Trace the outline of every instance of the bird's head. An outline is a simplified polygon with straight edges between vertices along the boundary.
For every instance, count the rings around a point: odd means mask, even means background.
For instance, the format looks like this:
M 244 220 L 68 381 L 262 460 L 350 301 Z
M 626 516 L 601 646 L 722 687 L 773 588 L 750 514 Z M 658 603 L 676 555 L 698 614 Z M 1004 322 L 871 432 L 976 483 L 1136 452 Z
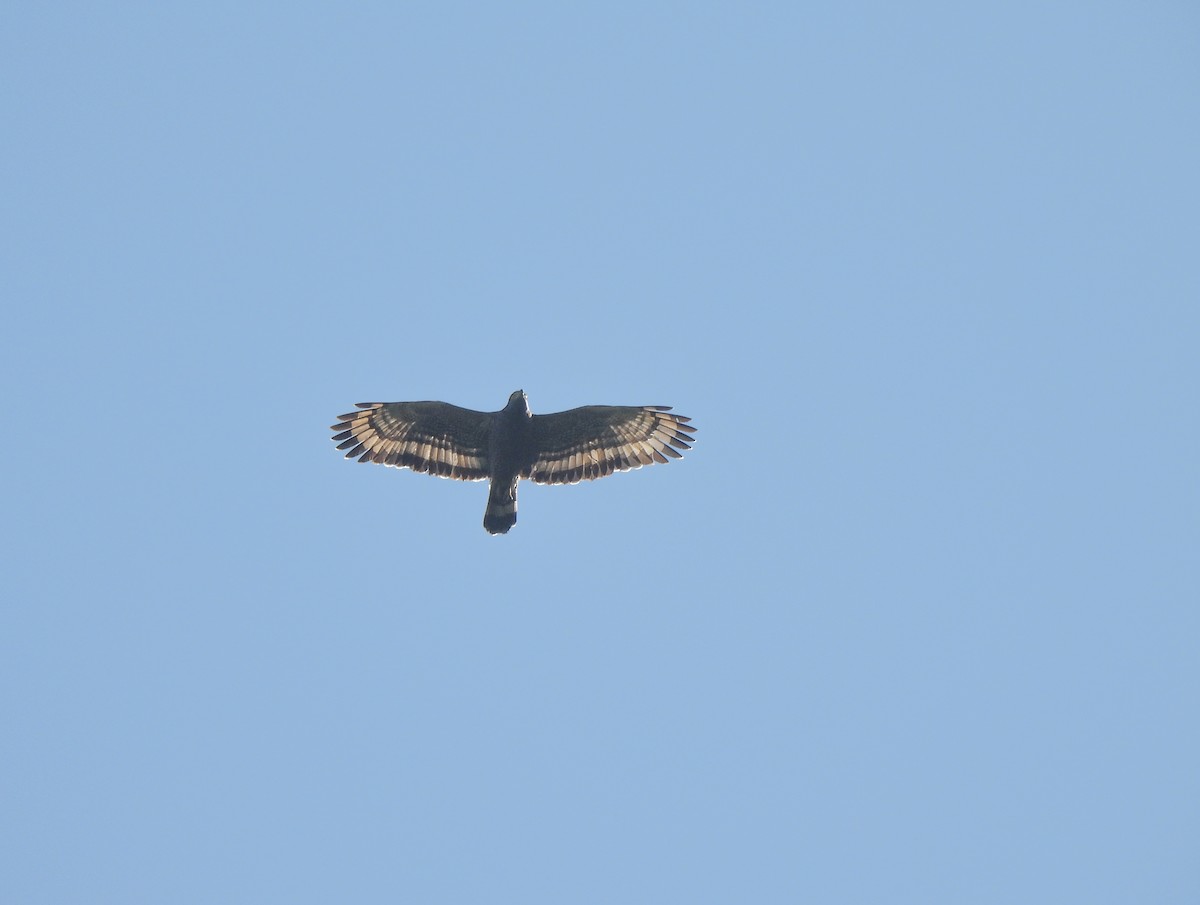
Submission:
M 510 395 L 507 408 L 511 409 L 515 409 L 529 414 L 529 409 L 526 395 L 523 390 L 516 390 Z

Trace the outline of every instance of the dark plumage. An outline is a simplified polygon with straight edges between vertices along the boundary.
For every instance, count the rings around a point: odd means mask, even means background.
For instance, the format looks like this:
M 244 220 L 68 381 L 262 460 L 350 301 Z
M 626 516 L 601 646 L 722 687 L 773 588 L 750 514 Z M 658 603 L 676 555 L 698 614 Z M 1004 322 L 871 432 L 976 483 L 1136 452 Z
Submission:
M 339 449 L 346 450 L 345 457 L 461 480 L 490 480 L 484 527 L 491 534 L 506 533 L 516 521 L 516 487 L 521 477 L 545 484 L 571 484 L 682 456 L 680 450 L 689 449 L 695 429 L 665 406 L 587 406 L 547 415 L 531 415 L 524 392 L 513 392 L 505 408 L 497 412 L 480 412 L 440 402 L 357 403 L 359 410 L 341 416 L 332 428 Z

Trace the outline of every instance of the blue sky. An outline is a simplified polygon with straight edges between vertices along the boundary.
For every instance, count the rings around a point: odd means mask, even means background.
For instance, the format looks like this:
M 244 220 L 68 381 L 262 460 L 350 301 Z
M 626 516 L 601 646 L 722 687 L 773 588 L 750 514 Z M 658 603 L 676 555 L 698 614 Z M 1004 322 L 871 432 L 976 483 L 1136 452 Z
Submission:
M 11 903 L 377 902 L 1195 902 L 1200 894 L 1198 347 L 1200 340 L 1200 15 L 1187 3 L 863 4 L 26 5 L 8 12 L 0 36 L 1 289 L 7 421 L 0 680 L 3 725 L 0 890 Z M 700 428 L 685 460 L 570 488 L 522 485 L 520 523 L 505 537 L 482 531 L 485 488 L 341 461 L 327 427 L 356 401 L 440 399 L 491 411 L 520 387 L 537 413 L 587 404 L 672 404 Z

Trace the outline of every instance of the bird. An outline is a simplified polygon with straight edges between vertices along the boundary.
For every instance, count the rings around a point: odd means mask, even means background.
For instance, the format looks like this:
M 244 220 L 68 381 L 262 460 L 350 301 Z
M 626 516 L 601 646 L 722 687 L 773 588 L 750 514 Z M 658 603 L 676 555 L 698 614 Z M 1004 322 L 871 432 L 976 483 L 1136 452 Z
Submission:
M 482 412 L 439 401 L 355 403 L 357 410 L 340 416 L 331 428 L 338 450 L 346 450 L 344 458 L 396 467 L 450 479 L 491 482 L 482 526 L 492 535 L 508 533 L 517 519 L 517 483 L 524 478 L 542 484 L 572 484 L 683 457 L 681 451 L 690 449 L 695 429 L 689 418 L 671 413 L 671 406 L 617 406 L 591 405 L 544 415 L 532 414 L 525 391 L 515 390 L 504 408 L 496 412 Z

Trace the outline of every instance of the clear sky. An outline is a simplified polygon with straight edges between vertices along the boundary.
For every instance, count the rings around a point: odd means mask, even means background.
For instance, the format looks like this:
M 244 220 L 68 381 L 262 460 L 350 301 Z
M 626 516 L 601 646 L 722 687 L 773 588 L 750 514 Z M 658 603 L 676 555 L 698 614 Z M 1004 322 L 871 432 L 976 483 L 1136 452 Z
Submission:
M 7 903 L 797 903 L 1194 903 L 1200 900 L 1200 421 L 1200 11 L 1177 3 L 14 4 L 0 26 L 0 285 L 6 424 L 0 641 L 0 899 Z M 482 531 L 486 488 L 341 460 L 327 427 L 357 401 L 438 399 L 494 411 L 519 387 L 538 413 L 587 404 L 671 404 L 700 428 L 684 460 L 570 488 L 522 485 L 519 524 L 503 538 Z

